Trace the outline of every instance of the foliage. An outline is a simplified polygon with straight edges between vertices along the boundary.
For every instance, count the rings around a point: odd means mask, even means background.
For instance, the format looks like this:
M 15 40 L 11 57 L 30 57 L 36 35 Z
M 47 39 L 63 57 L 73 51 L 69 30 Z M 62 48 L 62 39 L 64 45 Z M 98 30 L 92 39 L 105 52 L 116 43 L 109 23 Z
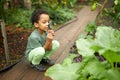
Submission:
M 67 5 L 69 8 L 73 8 L 74 7 L 77 0 L 66 0 Z
M 90 6 L 91 11 L 93 11 L 98 7 L 96 6 L 101 5 L 99 4 L 100 0 L 87 0 L 85 1 L 89 1 L 87 2 L 91 5 Z
M 74 7 L 77 0 L 32 0 L 34 6 L 38 7 L 46 6 L 52 8 L 50 7 L 56 6 L 56 8 L 60 7 L 64 7 L 73 8 Z M 36 6 L 36 5 L 37 5 L 38 6 Z
M 45 75 L 48 76 L 52 76 L 50 77 L 54 80 L 67 80 L 65 79 L 72 80 L 76 80 L 79 76 L 79 74 L 76 74 L 79 69 L 80 65 L 81 67 L 80 63 L 75 64 L 77 63 L 72 63 L 73 56 L 74 58 L 75 56 L 76 55 L 71 55 L 73 54 L 69 55 L 69 57 L 65 59 L 63 63 L 62 62 L 62 66 L 61 64 L 57 64 L 50 68 L 48 68 L 50 69 L 46 71 Z M 57 72 L 58 75 L 56 75 Z
M 120 1 L 119 0 L 115 0 L 114 3 L 113 7 L 110 9 L 105 9 L 104 11 L 108 16 L 112 17 L 113 21 L 113 22 L 115 25 L 119 23 L 120 17 Z
M 31 10 L 27 10 L 23 7 L 21 6 L 13 8 L 14 7 L 9 7 L 9 9 L 6 9 L 5 12 L 2 13 L 1 17 L 0 15 L 0 19 L 2 17 L 4 19 L 5 19 L 6 24 L 15 25 L 18 27 L 27 28 L 31 28 L 32 26 L 30 22 L 30 18 L 31 14 L 34 9 L 39 8 L 46 10 L 50 15 L 52 23 L 52 25 L 60 24 L 64 23 L 69 20 L 72 19 L 75 15 L 75 13 L 72 8 L 74 7 L 77 0 L 65 0 L 59 1 L 61 0 L 32 0 L 32 8 Z M 6 2 L 5 0 L 2 4 L 1 2 L 2 5 L 0 5 L 0 9 L 1 8 L 0 10 L 2 10 L 4 11 L 4 8 L 3 7 Z
M 55 11 L 51 9 L 49 12 L 51 19 L 54 24 L 61 24 L 66 22 L 75 17 L 75 13 L 71 10 L 66 8 L 62 9 L 63 8 L 60 8 L 56 10 Z
M 105 5 L 109 4 L 108 1 L 109 0 L 104 0 L 103 4 L 100 3 L 100 0 L 91 0 L 90 2 L 91 10 L 94 11 L 97 7 L 99 4 L 101 7 L 101 11 L 102 9 L 108 17 L 112 17 L 112 19 L 113 23 L 116 27 L 118 23 L 119 25 L 120 21 L 120 0 L 111 0 L 110 3 L 114 5 L 111 6 L 111 8 L 105 8 Z M 103 9 L 103 8 L 104 8 L 105 9 Z
M 91 39 L 95 37 L 94 35 L 96 31 L 97 27 L 96 23 L 94 22 L 96 21 L 91 21 L 90 23 L 86 25 L 84 32 L 83 34 L 82 32 L 82 34 L 78 36 L 78 40 L 80 38 L 84 38 Z
M 42 0 L 40 1 L 33 2 L 34 5 L 37 4 L 36 8 L 41 8 L 49 12 L 52 22 L 53 26 L 55 24 L 60 24 L 64 23 L 69 20 L 73 18 L 75 16 L 75 12 L 73 12 L 73 9 L 69 9 L 72 7 L 73 8 L 76 2 L 76 0 L 70 0 L 72 1 L 68 0 L 61 0 L 63 1 L 55 0 L 50 1 L 52 0 L 47 1 L 49 0 Z
M 120 78 L 120 73 L 116 66 L 116 68 L 114 68 L 113 63 L 116 62 L 120 62 L 120 45 L 119 47 L 120 40 L 119 42 L 120 36 L 119 37 L 120 31 L 114 29 L 110 27 L 104 26 L 98 26 L 95 35 L 96 37 L 94 39 L 80 38 L 76 41 L 76 45 L 78 50 L 78 53 L 83 56 L 83 58 L 82 62 L 74 63 L 73 62 L 73 58 L 76 56 L 72 55 L 73 57 L 69 56 L 64 60 L 62 64 L 57 64 L 51 67 L 46 71 L 45 75 L 51 77 L 52 79 L 53 80 L 67 80 L 65 79 L 74 80 L 114 80 L 119 80 Z M 107 59 L 104 61 L 100 62 L 93 54 L 97 52 L 101 55 L 102 55 Z M 67 76 L 64 75 L 67 74 Z
M 98 4 L 98 2 L 101 0 L 93 0 L 90 2 L 91 8 L 92 12 L 93 11 L 97 8 Z
M 103 26 L 99 26 L 97 29 L 96 33 L 95 34 L 96 38 L 95 36 L 95 39 L 87 40 L 89 39 L 80 39 L 76 41 L 77 44 L 76 45 L 78 49 L 78 53 L 82 54 L 84 56 L 90 56 L 94 54 L 94 52 L 97 52 L 102 55 L 106 57 L 104 54 L 116 53 L 114 54 L 118 56 L 119 56 L 120 48 L 120 44 L 119 46 L 120 42 L 119 40 L 120 38 L 120 31 L 117 30 L 110 27 Z M 119 60 L 113 59 L 112 59 L 109 57 L 109 58 L 110 60 L 107 60 L 109 61 L 111 60 L 112 64 L 114 63 L 112 62 L 120 62 L 120 57 Z M 83 45 L 83 42 L 85 47 L 86 45 L 86 48 L 82 48 L 84 47 L 80 45 Z
M 97 27 L 95 23 L 95 21 L 92 21 L 88 24 L 87 25 L 85 29 L 85 32 L 88 32 L 88 35 L 93 35 L 94 34 Z
M 33 11 L 33 9 L 29 10 L 26 10 L 22 8 L 21 9 L 19 8 L 20 9 L 16 9 L 12 10 L 12 9 L 7 10 L 7 18 L 6 22 L 7 24 L 16 25 L 17 27 L 28 28 L 32 27 L 32 24 L 30 22 L 30 17 Z
M 0 19 L 4 19 L 5 18 L 5 14 L 4 5 L 6 2 L 6 0 L 0 0 Z
M 58 64 L 54 65 L 53 67 L 49 69 L 50 70 L 46 72 L 46 76 L 49 76 L 47 75 L 52 76 L 50 77 L 54 80 L 67 80 L 65 79 L 72 80 L 77 80 L 77 79 L 79 76 L 80 75 L 75 73 L 78 71 L 78 70 L 80 66 L 78 62 L 77 65 L 75 62 L 74 64 L 70 64 L 66 66 L 65 66 Z M 57 76 L 56 74 L 57 72 Z

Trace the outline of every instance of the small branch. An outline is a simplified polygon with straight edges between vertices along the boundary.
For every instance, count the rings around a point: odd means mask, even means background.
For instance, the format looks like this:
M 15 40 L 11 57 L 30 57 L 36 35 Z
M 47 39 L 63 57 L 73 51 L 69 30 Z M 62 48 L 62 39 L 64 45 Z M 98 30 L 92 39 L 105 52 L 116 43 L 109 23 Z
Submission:
M 108 1 L 109 0 L 104 0 L 104 1 L 100 10 L 100 12 L 103 10 Z

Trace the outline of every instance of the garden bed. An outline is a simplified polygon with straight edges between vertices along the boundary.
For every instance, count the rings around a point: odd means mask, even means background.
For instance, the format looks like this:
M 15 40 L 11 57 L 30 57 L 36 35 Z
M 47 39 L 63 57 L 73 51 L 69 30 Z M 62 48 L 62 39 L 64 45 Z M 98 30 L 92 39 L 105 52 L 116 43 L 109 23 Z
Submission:
M 6 60 L 5 55 L 3 42 L 3 38 L 1 39 L 0 44 L 1 44 L 0 47 L 0 71 L 1 71 L 8 68 L 9 67 L 17 63 L 24 55 L 25 47 L 26 49 L 27 38 L 31 32 L 33 30 L 28 31 L 30 30 L 23 30 L 19 28 L 17 28 L 13 26 L 11 27 L 12 26 L 7 26 L 6 29 L 7 39 L 9 52 L 10 62 L 9 60 L 9 64 L 8 66 Z

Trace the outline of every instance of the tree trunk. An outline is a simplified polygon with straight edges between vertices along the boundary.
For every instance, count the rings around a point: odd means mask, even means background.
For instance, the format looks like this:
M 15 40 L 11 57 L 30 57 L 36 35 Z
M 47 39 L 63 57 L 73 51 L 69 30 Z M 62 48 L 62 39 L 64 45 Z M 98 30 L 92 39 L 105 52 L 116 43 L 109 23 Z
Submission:
M 24 7 L 29 10 L 31 9 L 31 0 L 24 0 Z

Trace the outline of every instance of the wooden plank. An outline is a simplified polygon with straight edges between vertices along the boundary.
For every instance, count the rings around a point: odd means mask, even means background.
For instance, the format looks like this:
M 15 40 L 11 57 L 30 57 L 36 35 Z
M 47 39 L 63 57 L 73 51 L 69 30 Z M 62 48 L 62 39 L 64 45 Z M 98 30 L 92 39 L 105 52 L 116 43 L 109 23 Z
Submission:
M 44 72 L 41 72 L 35 69 L 32 68 L 30 69 L 29 70 L 20 80 L 37 80 L 38 78 L 39 77 L 41 78 L 38 80 L 41 80 L 43 77 Z
M 15 65 L 12 69 L 2 76 L 1 80 L 9 80 L 7 79 L 14 80 L 20 80 L 18 79 L 25 75 L 30 68 L 29 64 L 25 61 L 25 59 L 22 60 L 22 61 Z
M 51 78 L 47 77 L 43 77 L 43 79 L 41 80 L 53 80 Z M 38 80 L 39 80 L 39 79 L 38 78 Z

